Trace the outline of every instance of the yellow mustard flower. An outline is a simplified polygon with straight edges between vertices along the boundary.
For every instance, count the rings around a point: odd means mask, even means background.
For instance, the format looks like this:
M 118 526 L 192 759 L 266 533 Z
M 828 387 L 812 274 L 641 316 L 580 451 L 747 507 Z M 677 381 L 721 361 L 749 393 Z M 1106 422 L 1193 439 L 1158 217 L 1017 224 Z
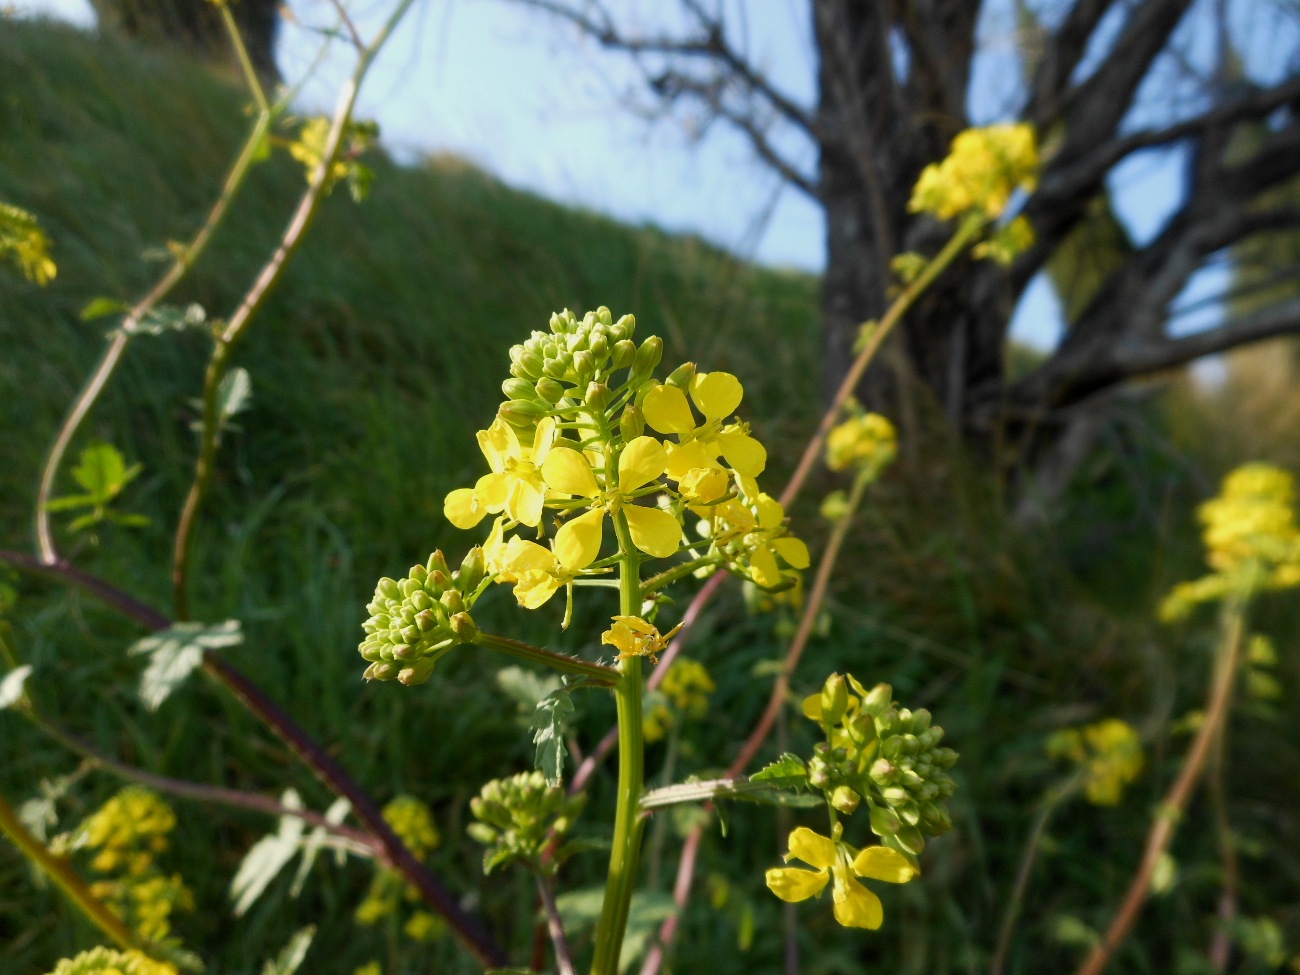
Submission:
M 1050 736 L 1046 746 L 1049 756 L 1069 760 L 1083 768 L 1085 793 L 1089 801 L 1098 806 L 1115 806 L 1121 801 L 1124 787 L 1136 779 L 1144 763 L 1139 735 L 1131 725 L 1119 719 L 1108 718 L 1081 728 L 1063 729 Z
M 582 566 L 594 561 L 602 545 L 604 516 L 621 511 L 627 522 L 633 544 L 641 551 L 656 558 L 666 558 L 677 551 L 682 535 L 681 525 L 672 514 L 660 508 L 636 505 L 633 493 L 652 482 L 664 472 L 667 453 L 663 444 L 648 435 L 631 440 L 619 454 L 617 484 L 602 488 L 589 460 L 582 452 L 567 446 L 554 446 L 546 456 L 542 471 L 546 483 L 552 490 L 591 500 L 593 509 L 565 522 L 556 534 L 557 550 L 574 548 L 582 553 L 591 553 Z
M 417 798 L 409 795 L 399 795 L 387 803 L 382 810 L 383 817 L 416 859 L 423 861 L 440 845 L 440 837 L 429 806 Z
M 457 489 L 448 494 L 444 503 L 444 515 L 459 529 L 473 528 L 486 514 L 504 511 L 512 520 L 529 527 L 536 527 L 540 522 L 547 488 L 540 470 L 555 439 L 556 425 L 554 418 L 546 417 L 538 423 L 532 445 L 526 450 L 511 425 L 498 416 L 487 430 L 479 431 L 476 437 L 492 471 L 478 479 L 474 487 Z
M 658 653 L 664 651 L 672 637 L 682 628 L 680 623 L 666 634 L 661 634 L 654 625 L 637 616 L 617 615 L 612 617 L 613 626 L 602 634 L 602 642 L 619 650 L 618 659 L 642 656 L 648 657 L 652 663 L 656 663 Z
M 787 860 L 796 859 L 814 868 L 810 870 L 791 867 L 766 870 L 766 884 L 777 897 L 788 902 L 799 902 L 820 894 L 829 880 L 833 882 L 833 910 L 836 921 L 847 927 L 878 929 L 883 921 L 883 907 L 878 896 L 854 877 L 859 877 L 899 884 L 906 883 L 916 875 L 916 870 L 905 856 L 892 849 L 881 846 L 867 847 L 855 853 L 852 848 L 804 827 L 798 827 L 789 835 Z
M 168 962 L 154 960 L 134 949 L 122 951 L 106 947 L 97 947 L 80 953 L 73 958 L 60 960 L 50 975 L 179 975 L 176 966 Z
M 663 703 L 648 705 L 643 720 L 643 735 L 647 742 L 654 742 L 662 739 L 678 717 L 700 719 L 707 713 L 709 696 L 716 689 L 713 681 L 706 668 L 696 660 L 679 656 L 666 673 L 658 692 Z
M 955 136 L 946 159 L 925 167 L 915 186 L 908 208 L 914 212 L 927 212 L 946 220 L 967 212 L 976 211 L 994 219 L 1003 212 L 1013 192 L 1020 187 L 1030 192 L 1036 186 L 1039 160 L 1032 125 L 1017 123 L 968 129 Z
M 442 935 L 446 930 L 444 922 L 436 916 L 426 911 L 415 911 L 403 926 L 403 931 L 408 938 L 415 941 L 433 941 Z
M 747 425 L 741 423 L 723 424 L 733 414 L 743 398 L 743 387 L 734 375 L 722 372 L 696 374 L 689 383 L 689 396 L 678 387 L 664 384 L 654 386 L 647 392 L 642 407 L 646 423 L 660 434 L 676 434 L 677 444 L 669 443 L 666 470 L 672 480 L 679 481 L 693 470 L 715 468 L 720 454 L 736 472 L 752 477 L 761 475 L 766 463 L 766 449 L 749 434 Z M 691 407 L 691 401 L 705 418 L 704 423 L 697 426 Z
M 502 569 L 499 579 L 514 582 L 514 594 L 520 606 L 534 610 L 544 604 L 562 587 L 570 583 L 595 559 L 599 549 L 591 545 L 590 532 L 566 532 L 562 540 L 557 533 L 551 548 L 513 536 L 506 545 L 501 560 Z
M 826 463 L 831 470 L 840 471 L 853 467 L 878 470 L 889 464 L 893 460 L 896 450 L 896 432 L 889 420 L 876 412 L 852 415 L 831 429 L 826 440 Z
M 757 483 L 751 478 L 742 476 L 737 478 L 741 488 L 740 496 L 706 508 L 705 529 L 712 542 L 721 549 L 738 549 L 756 584 L 766 588 L 774 588 L 782 583 L 783 576 L 777 560 L 778 556 L 794 569 L 806 569 L 811 562 L 806 543 L 786 531 L 784 507 L 776 500 L 758 490 Z

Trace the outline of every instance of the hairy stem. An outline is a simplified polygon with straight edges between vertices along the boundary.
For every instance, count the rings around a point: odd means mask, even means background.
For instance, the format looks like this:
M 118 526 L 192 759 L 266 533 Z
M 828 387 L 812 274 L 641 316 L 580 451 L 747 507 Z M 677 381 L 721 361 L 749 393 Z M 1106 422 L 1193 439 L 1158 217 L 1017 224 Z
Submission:
M 508 638 L 480 632 L 473 641 L 481 647 L 498 651 L 528 662 L 542 665 L 559 672 L 579 676 L 600 686 L 615 687 L 623 676 L 618 668 L 571 657 Z
M 563 928 L 554 895 L 552 880 L 538 870 L 535 874 L 537 890 L 545 913 L 547 929 L 553 945 L 558 975 L 576 975 L 569 946 Z
M 619 764 L 614 832 L 604 899 L 596 939 L 591 975 L 616 975 L 637 871 L 642 829 L 639 804 L 643 790 L 644 766 L 641 659 L 631 655 L 620 662 L 622 677 L 614 689 L 617 715 Z M 632 543 L 625 516 L 619 511 L 613 518 L 623 560 L 620 573 L 620 615 L 640 615 L 641 603 L 639 552 Z
M 1203 720 L 1176 779 L 1160 806 L 1148 835 L 1142 856 L 1118 911 L 1101 942 L 1095 947 L 1078 970 L 1077 975 L 1100 975 L 1133 926 L 1149 894 L 1151 877 L 1161 856 L 1172 838 L 1175 828 L 1204 769 L 1213 743 L 1226 722 L 1239 659 L 1244 623 L 1244 606 L 1235 604 L 1225 610 L 1224 635 L 1217 658 Z

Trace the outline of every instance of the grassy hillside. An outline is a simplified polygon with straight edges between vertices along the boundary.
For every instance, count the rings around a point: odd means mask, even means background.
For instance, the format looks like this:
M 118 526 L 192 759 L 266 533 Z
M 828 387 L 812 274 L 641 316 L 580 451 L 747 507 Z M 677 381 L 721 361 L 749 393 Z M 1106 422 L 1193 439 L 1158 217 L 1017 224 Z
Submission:
M 241 619 L 248 639 L 228 655 L 290 709 L 383 801 L 404 788 L 431 802 L 447 841 L 434 866 L 457 891 L 483 890 L 476 905 L 522 959 L 532 934 L 515 879 L 483 880 L 477 853 L 461 841 L 468 797 L 485 779 L 529 766 L 532 749 L 515 705 L 495 688 L 496 660 L 456 653 L 421 690 L 360 684 L 359 623 L 373 583 L 444 545 L 457 554 L 469 543 L 441 519 L 441 498 L 481 467 L 472 432 L 491 420 L 511 346 L 560 308 L 628 310 L 667 342 L 666 361 L 692 358 L 744 378 L 747 417 L 772 444 L 772 484 L 779 484 L 817 410 L 815 279 L 748 266 L 696 240 L 628 226 L 519 192 L 452 160 L 401 168 L 378 158 L 373 195 L 360 207 L 338 192 L 235 358 L 253 375 L 253 405 L 226 440 L 199 542 L 193 604 L 203 620 Z M 949 443 L 903 444 L 911 462 L 874 489 L 834 586 L 827 632 L 812 643 L 794 686 L 805 694 L 833 667 L 892 683 L 910 702 L 932 708 L 961 755 L 955 831 L 934 843 L 923 879 L 886 897 L 886 930 L 870 937 L 836 928 L 824 903 L 799 912 L 808 973 L 984 971 L 1034 809 L 1059 772 L 1043 756 L 1044 735 L 1061 725 L 1119 714 L 1151 735 L 1150 770 L 1117 811 L 1072 805 L 1054 819 L 1007 972 L 1067 971 L 1123 890 L 1148 822 L 1187 740 L 1168 725 L 1200 705 L 1210 630 L 1155 625 L 1151 610 L 1172 582 L 1200 571 L 1191 510 L 1217 477 L 1190 460 L 1205 444 L 1172 449 L 1155 409 L 1108 427 L 1107 444 L 1045 530 L 1026 535 L 1006 522 L 1000 486 Z M 60 276 L 43 290 L 0 268 L 0 546 L 30 548 L 30 512 L 45 447 L 102 346 L 109 321 L 81 322 L 77 313 L 92 297 L 135 298 L 162 270 L 144 256 L 194 232 L 248 124 L 238 87 L 184 62 L 56 25 L 4 21 L 0 36 L 0 198 L 34 211 L 51 237 Z M 222 693 L 196 680 L 153 715 L 132 694 L 141 665 L 121 652 L 140 633 L 90 601 L 24 578 L 10 642 L 36 668 L 32 693 L 98 747 L 153 770 L 270 793 L 291 784 L 319 809 L 330 797 Z M 78 444 L 105 438 L 146 468 L 123 505 L 153 518 L 145 530 L 104 532 L 99 545 L 63 538 L 79 563 L 166 607 L 171 530 L 191 473 L 194 406 L 208 349 L 198 333 L 137 338 Z M 361 862 L 318 870 L 298 904 L 282 879 L 241 924 L 229 917 L 226 887 L 245 849 L 271 826 L 265 818 L 182 803 L 173 867 L 193 886 L 199 909 L 176 925 L 218 973 L 252 973 L 307 918 L 321 924 L 310 970 L 344 975 L 399 943 L 395 932 L 358 929 L 351 917 L 372 872 Z M 1245 712 L 1230 738 L 1229 791 L 1244 860 L 1243 914 L 1300 919 L 1300 759 L 1295 708 Z M 721 908 L 700 895 L 685 921 L 675 971 L 779 971 L 782 912 L 761 884 L 779 833 L 770 811 L 741 810 L 703 845 L 701 874 Z M 678 754 L 676 773 L 701 772 L 742 737 L 765 702 L 782 638 L 746 615 L 732 586 L 703 621 L 698 652 L 719 684 L 708 720 Z M 281 232 L 304 178 L 281 152 L 255 170 L 227 225 L 175 299 L 227 316 Z M 1124 962 L 1134 971 L 1165 971 L 1175 941 L 1184 971 L 1194 973 L 1217 887 L 1217 842 L 1207 809 L 1196 806 L 1175 852 L 1183 869 L 1171 894 L 1152 905 Z M 0 843 L 0 972 L 36 975 L 92 938 Z M 34 796 L 39 780 L 84 772 L 78 760 L 9 714 L 0 714 L 0 792 L 13 801 Z M 1261 601 L 1255 623 L 1279 636 L 1286 701 L 1300 683 L 1300 614 L 1283 598 Z M 595 617 L 557 637 L 557 614 L 519 614 L 505 595 L 480 605 L 550 646 L 576 652 Z M 440 943 L 385 966 L 386 975 L 469 970 L 455 948 Z M 117 788 L 106 774 L 81 777 L 61 807 L 64 829 Z M 613 706 L 595 695 L 584 701 L 578 737 L 589 744 L 609 726 Z M 647 867 L 662 892 L 671 880 L 673 820 L 662 816 L 664 863 Z M 590 822 L 600 823 L 613 793 L 611 775 L 594 781 Z M 566 867 L 567 887 L 599 879 L 599 855 Z M 795 517 L 815 544 L 821 531 L 812 500 Z M 787 730 L 793 747 L 809 744 L 799 718 Z M 661 745 L 650 751 L 651 774 L 665 762 Z

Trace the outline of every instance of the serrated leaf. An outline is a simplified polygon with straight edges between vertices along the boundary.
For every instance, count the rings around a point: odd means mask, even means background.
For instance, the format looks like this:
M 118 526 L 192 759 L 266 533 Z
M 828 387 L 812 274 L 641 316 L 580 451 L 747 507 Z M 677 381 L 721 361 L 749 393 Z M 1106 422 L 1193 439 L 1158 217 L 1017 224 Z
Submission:
M 285 866 L 291 861 L 298 850 L 304 828 L 303 820 L 293 816 L 281 816 L 277 833 L 263 837 L 252 846 L 241 863 L 231 884 L 230 895 L 234 903 L 233 912 L 237 918 L 246 913 Z M 304 806 L 296 791 L 289 789 L 281 797 L 282 804 L 293 809 L 300 809 Z
M 234 416 L 247 408 L 251 397 L 251 379 L 247 370 L 238 366 L 224 376 L 218 388 L 216 405 L 220 425 L 223 426 Z
M 302 846 L 302 857 L 290 891 L 290 896 L 296 898 L 300 895 L 320 850 L 329 837 L 328 831 L 322 826 L 316 826 Z M 333 825 L 337 825 L 345 819 L 351 810 L 351 803 L 346 798 L 340 797 L 333 802 L 324 815 L 327 821 Z
M 316 926 L 310 925 L 297 931 L 273 961 L 268 960 L 263 966 L 262 975 L 294 975 L 303 962 L 316 933 Z
M 129 306 L 118 300 L 100 296 L 93 299 L 84 306 L 79 317 L 84 321 L 90 321 L 129 310 Z
M 562 781 L 566 748 L 563 740 L 568 718 L 576 713 L 568 692 L 562 688 L 554 691 L 538 702 L 532 719 L 533 741 L 536 746 L 535 757 L 535 768 L 542 772 L 548 785 L 557 785 Z
M 23 696 L 25 684 L 33 669 L 31 665 L 22 665 L 10 671 L 0 682 L 0 710 L 6 709 L 17 703 Z
M 791 753 L 785 753 L 778 759 L 750 777 L 750 782 L 767 782 L 775 788 L 799 789 L 806 787 L 808 771 L 804 763 L 798 756 Z
M 96 504 L 107 504 L 142 470 L 142 465 L 138 464 L 127 467 L 121 453 L 110 444 L 101 442 L 89 445 L 80 454 L 77 465 L 72 470 L 73 477 Z
M 168 629 L 144 638 L 131 646 L 128 651 L 129 656 L 149 655 L 150 660 L 141 678 L 139 696 L 148 709 L 154 710 L 201 664 L 205 650 L 234 646 L 243 641 L 239 620 L 228 620 L 222 623 L 214 625 L 197 622 L 176 623 Z

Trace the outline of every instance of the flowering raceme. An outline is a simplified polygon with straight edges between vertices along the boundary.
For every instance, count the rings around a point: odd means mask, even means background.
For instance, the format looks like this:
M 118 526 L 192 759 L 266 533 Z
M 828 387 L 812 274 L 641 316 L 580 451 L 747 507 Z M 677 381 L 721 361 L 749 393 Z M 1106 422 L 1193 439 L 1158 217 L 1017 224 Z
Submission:
M 1050 736 L 1045 747 L 1050 757 L 1067 759 L 1083 769 L 1083 783 L 1087 799 L 1095 805 L 1106 806 L 1119 805 L 1124 787 L 1136 779 L 1143 766 L 1143 756 L 1138 732 L 1131 725 L 1119 719 L 1109 718 L 1080 728 L 1064 729 Z
M 1016 189 L 1031 191 L 1036 187 L 1039 162 L 1033 127 L 1023 122 L 968 129 L 958 134 L 953 140 L 949 154 L 943 161 L 926 166 L 916 184 L 908 208 L 914 212 L 928 212 L 945 221 L 968 212 L 978 212 L 991 219 L 1001 216 Z
M 875 413 L 865 413 L 854 403 L 850 403 L 851 415 L 830 430 L 826 443 L 826 462 L 829 469 L 839 471 L 854 467 L 871 475 L 881 470 L 893 460 L 896 452 L 897 437 L 893 425 L 882 415 Z

